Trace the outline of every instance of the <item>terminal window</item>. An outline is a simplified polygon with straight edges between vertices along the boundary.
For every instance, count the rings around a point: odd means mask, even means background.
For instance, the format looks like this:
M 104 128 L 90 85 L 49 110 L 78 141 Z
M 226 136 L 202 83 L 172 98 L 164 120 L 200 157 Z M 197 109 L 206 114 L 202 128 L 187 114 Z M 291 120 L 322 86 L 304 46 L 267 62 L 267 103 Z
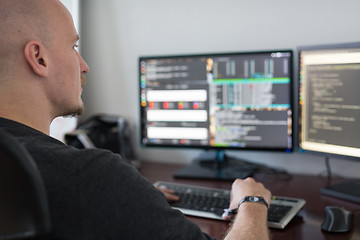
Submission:
M 302 51 L 301 55 L 300 90 L 300 102 L 302 118 L 301 126 L 301 139 L 300 144 L 303 149 L 354 156 L 360 157 L 360 143 L 357 138 L 360 134 L 360 96 L 358 92 L 360 88 L 360 49 L 346 49 L 344 50 L 314 50 Z

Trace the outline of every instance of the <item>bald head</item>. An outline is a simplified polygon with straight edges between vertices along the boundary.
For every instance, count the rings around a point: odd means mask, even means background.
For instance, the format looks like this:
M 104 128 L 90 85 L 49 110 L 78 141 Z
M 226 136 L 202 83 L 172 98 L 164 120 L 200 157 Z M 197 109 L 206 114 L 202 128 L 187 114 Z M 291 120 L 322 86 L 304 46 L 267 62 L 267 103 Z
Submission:
M 46 133 L 49 133 L 50 123 L 55 117 L 81 113 L 84 104 L 81 98 L 82 90 L 81 75 L 88 72 L 89 68 L 76 49 L 79 38 L 71 14 L 59 0 L 0 0 L 0 103 L 0 116 L 20 122 Z
M 59 4 L 58 0 L 0 0 L 0 73 L 4 74 L 11 69 L 11 66 L 16 65 L 12 62 L 20 59 L 23 49 L 26 43 L 31 40 L 36 40 L 47 46 L 51 45 L 52 39 L 52 29 L 56 23 L 53 17 L 51 16 L 54 5 Z

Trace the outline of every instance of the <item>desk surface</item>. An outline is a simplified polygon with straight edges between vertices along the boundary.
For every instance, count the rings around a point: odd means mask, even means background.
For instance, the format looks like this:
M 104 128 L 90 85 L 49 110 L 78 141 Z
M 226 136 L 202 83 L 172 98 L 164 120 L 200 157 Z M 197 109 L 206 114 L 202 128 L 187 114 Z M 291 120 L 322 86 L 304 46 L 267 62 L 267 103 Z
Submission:
M 290 239 L 323 240 L 321 239 L 331 240 L 335 239 L 350 240 L 360 239 L 360 212 L 354 214 L 352 231 L 345 233 L 331 233 L 323 232 L 320 227 L 324 216 L 324 210 L 325 206 L 342 206 L 349 210 L 360 209 L 360 204 L 357 204 L 326 196 L 320 193 L 320 188 L 326 186 L 338 183 L 344 180 L 339 179 L 333 179 L 329 180 L 324 177 L 301 175 L 292 175 L 291 179 L 285 179 L 278 175 L 270 175 L 258 174 L 253 177 L 258 181 L 260 181 L 275 195 L 302 198 L 306 200 L 306 204 L 296 217 L 290 222 L 284 230 L 275 229 L 271 229 L 273 239 L 279 240 L 284 239 L 288 240 Z M 179 165 L 145 162 L 141 164 L 140 172 L 152 182 L 160 181 L 167 181 L 211 187 L 229 189 L 231 186 L 231 182 L 223 181 L 183 179 L 174 179 L 171 175 L 183 166 Z M 225 222 L 195 217 L 187 217 L 194 222 L 205 232 L 221 240 L 229 225 Z

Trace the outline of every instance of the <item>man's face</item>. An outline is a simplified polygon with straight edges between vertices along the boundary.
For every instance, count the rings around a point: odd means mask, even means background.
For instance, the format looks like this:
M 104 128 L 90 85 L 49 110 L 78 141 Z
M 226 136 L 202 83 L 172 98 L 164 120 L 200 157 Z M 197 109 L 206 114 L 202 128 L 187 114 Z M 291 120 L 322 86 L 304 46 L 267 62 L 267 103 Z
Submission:
M 89 71 L 89 68 L 78 52 L 77 50 L 77 46 L 79 38 L 73 23 L 70 13 L 64 8 L 59 8 L 54 17 L 58 20 L 53 32 L 53 43 L 49 49 L 50 56 L 49 67 L 49 81 L 51 81 L 49 85 L 49 99 L 51 99 L 53 113 L 55 116 L 78 115 L 82 113 L 84 108 L 82 98 L 81 100 L 82 86 L 85 82 L 83 75 Z

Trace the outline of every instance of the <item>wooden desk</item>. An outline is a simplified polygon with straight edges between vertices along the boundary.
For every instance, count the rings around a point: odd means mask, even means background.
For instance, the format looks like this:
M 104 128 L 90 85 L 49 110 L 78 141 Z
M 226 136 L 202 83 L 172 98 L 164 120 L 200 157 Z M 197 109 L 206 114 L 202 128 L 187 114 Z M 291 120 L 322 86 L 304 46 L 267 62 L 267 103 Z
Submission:
M 352 231 L 345 233 L 331 233 L 323 232 L 320 227 L 324 217 L 324 210 L 325 206 L 342 206 L 350 210 L 360 209 L 360 205 L 330 197 L 320 194 L 320 188 L 324 186 L 330 185 L 343 181 L 340 179 L 333 179 L 330 181 L 326 178 L 322 177 L 302 175 L 293 175 L 291 179 L 284 179 L 280 176 L 272 175 L 258 174 L 254 176 L 257 181 L 260 181 L 275 195 L 302 198 L 306 200 L 306 205 L 284 230 L 270 229 L 274 240 L 292 240 L 296 239 L 315 240 L 333 240 L 337 239 L 350 240 L 360 239 L 360 212 L 354 214 Z M 197 180 L 181 179 L 174 179 L 171 175 L 183 166 L 178 165 L 155 163 L 149 163 L 145 162 L 141 164 L 140 172 L 152 182 L 159 181 L 167 181 L 211 187 L 229 189 L 231 186 L 231 182 L 221 181 Z M 194 222 L 205 232 L 221 240 L 228 227 L 228 223 L 220 221 L 188 216 L 188 219 Z

